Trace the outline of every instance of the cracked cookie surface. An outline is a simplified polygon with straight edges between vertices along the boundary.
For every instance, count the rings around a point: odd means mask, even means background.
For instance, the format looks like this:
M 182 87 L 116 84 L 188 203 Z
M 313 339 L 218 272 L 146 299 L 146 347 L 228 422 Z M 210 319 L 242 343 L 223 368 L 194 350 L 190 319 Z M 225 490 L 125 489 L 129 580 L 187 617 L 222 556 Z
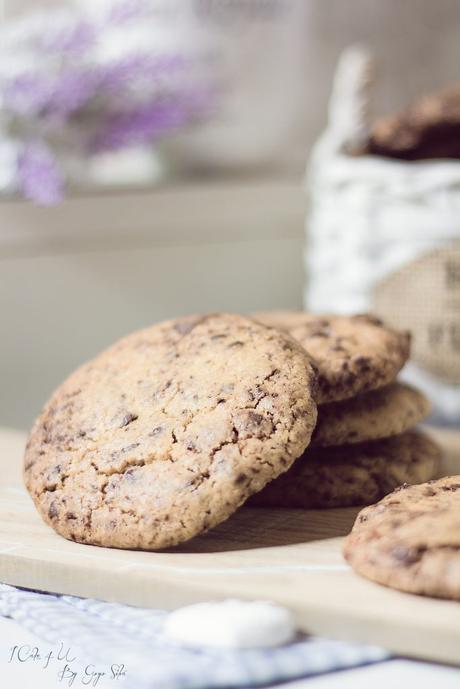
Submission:
M 24 468 L 25 483 L 45 521 L 66 538 L 85 543 L 124 548 L 158 549 L 181 543 L 225 520 L 251 495 L 288 468 L 307 446 L 317 418 L 313 395 L 316 382 L 314 370 L 304 350 L 287 335 L 246 318 L 228 314 L 212 314 L 165 322 L 127 336 L 71 375 L 53 395 L 32 428 L 25 453 Z
M 318 368 L 318 391 L 317 400 L 319 404 L 346 399 L 365 392 L 382 387 L 394 381 L 398 373 L 409 357 L 410 349 L 410 337 L 408 332 L 398 331 L 388 327 L 376 317 L 370 315 L 338 316 L 321 315 L 304 312 L 272 311 L 253 314 L 254 318 L 263 323 L 287 331 L 302 345 L 313 358 Z
M 411 431 L 395 437 L 371 442 L 339 447 L 317 448 L 309 447 L 288 472 L 272 482 L 251 499 L 251 504 L 264 507 L 304 508 L 306 509 L 357 506 L 374 502 L 405 482 L 416 483 L 426 481 L 434 476 L 440 461 L 440 450 L 434 442 L 422 433 Z
M 430 403 L 423 393 L 408 385 L 400 383 L 394 383 L 382 388 L 371 391 L 347 400 L 321 405 L 318 410 L 318 419 L 312 440 L 312 446 L 328 446 L 352 444 L 385 438 L 401 434 L 412 428 L 430 413 Z
M 344 555 L 355 571 L 361 575 L 379 583 L 404 591 L 425 595 L 460 600 L 460 476 L 450 476 L 418 485 L 403 487 L 389 495 L 380 502 L 361 511 L 350 534 L 345 542 Z

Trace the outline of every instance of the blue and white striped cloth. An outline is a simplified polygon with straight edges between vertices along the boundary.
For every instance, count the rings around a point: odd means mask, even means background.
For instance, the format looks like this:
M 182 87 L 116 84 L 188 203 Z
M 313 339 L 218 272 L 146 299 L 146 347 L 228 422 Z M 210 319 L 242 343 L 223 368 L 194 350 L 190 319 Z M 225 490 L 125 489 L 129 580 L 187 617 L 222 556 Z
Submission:
M 160 610 L 144 609 L 63 595 L 53 595 L 26 590 L 0 584 L 0 615 L 11 618 L 43 641 L 42 655 L 49 650 L 61 648 L 61 655 L 58 659 L 56 650 L 47 671 L 62 672 L 68 660 L 68 672 L 82 673 L 100 670 L 105 672 L 104 679 L 109 679 L 124 666 L 125 675 L 120 674 L 116 682 L 98 682 L 99 689 L 109 686 L 119 689 L 203 689 L 262 686 L 386 660 L 390 655 L 380 648 L 302 636 L 290 644 L 276 649 L 231 651 L 209 649 L 191 650 L 171 642 L 163 635 L 163 625 L 168 613 Z M 81 686 L 81 678 L 74 686 Z

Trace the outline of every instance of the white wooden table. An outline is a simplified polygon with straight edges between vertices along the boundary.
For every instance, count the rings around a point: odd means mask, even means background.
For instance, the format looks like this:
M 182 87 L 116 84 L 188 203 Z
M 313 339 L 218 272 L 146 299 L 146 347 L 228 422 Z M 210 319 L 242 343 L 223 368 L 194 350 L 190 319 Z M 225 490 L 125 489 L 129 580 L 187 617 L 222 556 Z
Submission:
M 304 687 L 311 689 L 368 689 L 370 685 L 375 689 L 396 689 L 415 686 L 419 689 L 456 689 L 460 688 L 460 669 L 428 663 L 397 659 L 391 661 L 361 668 L 323 675 L 320 677 L 283 684 L 286 689 L 300 689 Z M 43 645 L 43 641 L 28 632 L 14 621 L 0 617 L 0 687 L 7 689 L 52 689 L 64 686 L 58 679 L 39 671 L 32 663 L 8 663 L 11 646 L 18 644 Z M 18 447 L 24 443 L 24 433 L 5 429 L 0 429 L 0 457 L 17 455 Z M 105 684 L 99 684 L 100 689 L 107 689 L 114 686 L 109 682 Z

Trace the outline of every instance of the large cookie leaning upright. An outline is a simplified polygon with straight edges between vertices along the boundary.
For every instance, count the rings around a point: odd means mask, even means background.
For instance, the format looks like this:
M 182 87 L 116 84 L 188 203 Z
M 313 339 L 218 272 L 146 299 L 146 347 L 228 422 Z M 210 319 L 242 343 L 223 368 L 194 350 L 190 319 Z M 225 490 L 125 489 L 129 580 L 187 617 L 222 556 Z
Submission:
M 181 543 L 225 520 L 253 493 L 287 469 L 308 445 L 317 418 L 314 400 L 315 375 L 306 352 L 287 335 L 236 315 L 218 314 L 164 322 L 124 338 L 71 375 L 54 394 L 31 430 L 25 456 L 24 471 L 26 484 L 43 519 L 64 537 L 84 543 L 125 548 L 157 549 Z
M 379 388 L 393 382 L 402 367 L 409 357 L 410 349 L 410 333 L 398 331 L 388 327 L 380 320 L 370 315 L 344 316 L 325 316 L 304 312 L 291 312 L 275 311 L 254 313 L 254 318 L 263 323 L 286 331 L 299 341 L 314 359 L 318 369 L 318 381 L 319 391 L 317 401 L 320 404 L 349 398 L 367 391 Z
M 460 476 L 450 476 L 418 485 L 403 486 L 376 504 L 366 508 L 359 513 L 352 531 L 345 541 L 344 555 L 352 567 L 358 574 L 377 582 L 402 591 L 432 596 L 460 600 Z

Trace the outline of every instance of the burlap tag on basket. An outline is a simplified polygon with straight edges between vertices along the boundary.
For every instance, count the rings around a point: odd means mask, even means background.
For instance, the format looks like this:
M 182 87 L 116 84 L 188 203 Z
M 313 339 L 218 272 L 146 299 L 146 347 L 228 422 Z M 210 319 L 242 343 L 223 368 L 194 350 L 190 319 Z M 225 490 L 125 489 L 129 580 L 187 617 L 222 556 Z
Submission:
M 413 350 L 412 359 L 423 368 L 450 384 L 460 384 L 460 242 L 456 242 L 422 256 L 389 275 L 376 285 L 372 296 L 373 310 L 383 318 L 396 327 L 411 330 L 413 335 Z

